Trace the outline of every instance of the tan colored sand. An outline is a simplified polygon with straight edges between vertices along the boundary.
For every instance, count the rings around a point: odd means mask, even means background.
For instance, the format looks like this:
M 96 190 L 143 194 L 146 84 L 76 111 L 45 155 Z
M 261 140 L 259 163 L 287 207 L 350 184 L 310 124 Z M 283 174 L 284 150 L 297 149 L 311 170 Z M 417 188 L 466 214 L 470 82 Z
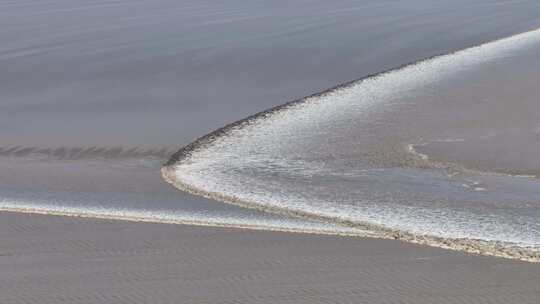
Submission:
M 0 212 L 0 303 L 291 303 L 537 303 L 540 298 L 540 265 L 496 258 L 482 257 L 388 240 L 365 239 L 175 225 L 128 222 Z

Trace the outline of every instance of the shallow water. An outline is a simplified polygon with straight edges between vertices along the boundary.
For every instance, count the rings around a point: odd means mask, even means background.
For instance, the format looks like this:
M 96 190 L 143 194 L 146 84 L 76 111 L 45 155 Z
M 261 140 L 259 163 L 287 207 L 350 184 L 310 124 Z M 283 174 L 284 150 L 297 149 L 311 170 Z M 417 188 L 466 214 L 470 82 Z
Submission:
M 423 1 L 283 1 L 92 1 L 5 1 L 0 4 L 0 181 L 0 201 L 3 208 L 177 221 L 301 229 L 328 230 L 350 229 L 303 219 L 295 219 L 232 206 L 179 192 L 163 182 L 159 173 L 160 165 L 178 148 L 224 125 L 257 112 L 335 85 L 439 54 L 444 54 L 540 27 L 540 4 L 536 1 Z M 435 105 L 414 100 L 417 93 L 427 102 L 426 95 L 436 89 L 445 92 L 437 100 L 452 99 L 456 87 L 460 87 L 458 96 L 471 98 L 498 86 L 504 75 L 509 85 L 487 97 L 494 98 L 534 93 L 535 66 L 527 63 L 535 54 L 509 55 L 508 64 L 516 72 L 500 73 L 496 65 L 491 70 L 467 71 L 467 77 L 483 88 L 463 90 L 459 78 L 437 83 L 437 87 L 409 93 L 412 106 L 404 111 L 401 100 L 369 121 L 370 132 L 355 132 L 365 126 L 355 110 L 343 121 L 320 117 L 320 129 L 284 128 L 279 138 L 272 142 L 275 155 L 264 164 L 244 162 L 238 169 L 247 178 L 250 192 L 269 186 L 266 179 L 257 184 L 257 178 L 275 176 L 271 181 L 278 197 L 292 194 L 304 200 L 314 197 L 323 202 L 345 188 L 338 198 L 369 194 L 379 202 L 400 198 L 402 193 L 413 190 L 395 183 L 395 190 L 387 191 L 388 176 L 382 169 L 398 167 L 390 175 L 401 181 L 405 175 L 415 177 L 421 182 L 442 176 L 430 193 L 440 194 L 438 187 L 449 187 L 443 173 L 412 168 L 400 149 L 405 135 L 399 132 L 387 138 L 390 130 L 380 133 L 379 123 L 398 129 L 419 132 L 407 142 L 436 161 L 458 163 L 480 170 L 493 167 L 493 161 L 478 161 L 485 144 L 463 146 L 457 141 L 450 147 L 441 146 L 451 138 L 476 143 L 484 130 L 472 128 L 479 134 L 444 134 L 432 130 L 439 137 L 418 138 L 426 121 L 410 126 L 409 119 L 418 117 L 417 109 Z M 505 166 L 496 172 L 535 174 L 536 163 L 522 161 L 521 154 L 504 153 L 504 157 L 494 154 L 492 159 Z M 386 154 L 365 159 L 357 149 L 360 141 L 373 143 L 369 151 L 378 152 L 382 145 Z M 533 141 L 513 136 L 504 137 L 517 140 L 527 155 L 534 155 Z M 285 137 L 301 140 L 292 155 L 282 145 Z M 357 186 L 358 168 L 365 166 L 378 174 L 367 172 L 365 185 Z M 534 120 L 535 112 L 526 110 L 534 99 L 524 100 L 517 108 Z M 474 191 L 469 200 L 483 203 L 486 193 Z M 512 195 L 533 195 L 532 211 L 536 196 L 527 190 L 513 190 Z M 487 187 L 473 179 L 465 184 L 472 189 Z M 529 126 L 521 125 L 517 130 L 507 130 L 490 138 L 498 138 Z M 463 235 L 467 232 L 455 225 L 444 229 Z M 402 121 L 388 118 L 399 109 Z M 321 190 L 331 185 L 340 186 L 328 193 Z M 465 98 L 452 109 L 459 113 Z M 322 122 L 335 126 L 321 131 Z M 443 107 L 434 107 L 433 114 L 442 113 Z M 259 175 L 261 167 L 272 174 Z M 530 233 L 521 237 L 527 242 L 531 240 Z M 372 215 L 373 221 L 379 223 L 383 220 Z M 499 144 L 492 150 L 505 151 Z M 514 81 L 511 75 L 524 75 Z M 386 143 L 377 142 L 382 134 Z M 393 222 L 407 224 L 396 217 Z M 288 188 L 280 188 L 285 180 Z M 524 187 L 521 181 L 514 187 Z

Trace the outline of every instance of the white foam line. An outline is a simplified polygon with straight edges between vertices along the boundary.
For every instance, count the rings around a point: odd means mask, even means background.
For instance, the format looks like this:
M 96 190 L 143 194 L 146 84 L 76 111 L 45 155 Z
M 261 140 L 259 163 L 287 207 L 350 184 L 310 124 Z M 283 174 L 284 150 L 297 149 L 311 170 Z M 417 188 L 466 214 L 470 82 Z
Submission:
M 168 167 L 163 167 L 162 173 L 166 181 L 170 183 L 179 190 L 242 207 L 289 216 L 295 216 L 300 218 L 313 219 L 324 221 L 331 221 L 336 224 L 355 229 L 358 229 L 358 233 L 350 235 L 362 237 L 399 240 L 411 243 L 456 251 L 460 251 L 474 254 L 498 257 L 523 261 L 528 262 L 540 263 L 540 253 L 539 248 L 529 248 L 517 246 L 513 244 L 494 241 L 486 241 L 477 239 L 457 238 L 445 238 L 428 235 L 416 234 L 389 228 L 376 224 L 353 222 L 338 217 L 334 218 L 301 210 L 278 208 L 243 200 L 240 200 L 236 197 L 221 193 L 209 192 L 196 188 L 184 183 L 176 177 L 175 171 Z M 315 231 L 308 231 L 314 233 L 318 233 Z
M 258 144 L 267 141 L 270 135 L 285 138 L 288 133 L 297 133 L 317 126 L 317 122 L 323 120 L 331 120 L 344 111 L 354 110 L 359 115 L 369 115 L 370 111 L 417 87 L 433 83 L 443 78 L 453 76 L 482 63 L 492 62 L 512 52 L 522 49 L 540 42 L 540 29 L 538 29 L 445 55 L 436 57 L 400 68 L 310 97 L 271 112 L 265 112 L 246 121 L 219 130 L 179 151 L 178 161 L 162 170 L 165 179 L 182 190 L 209 197 L 245 207 L 260 209 L 266 211 L 326 220 L 331 220 L 343 224 L 351 224 L 380 232 L 381 237 L 393 236 L 404 240 L 434 246 L 483 254 L 533 261 L 540 261 L 539 254 L 520 248 L 505 247 L 502 243 L 478 240 L 446 239 L 424 235 L 420 236 L 406 232 L 389 229 L 379 224 L 363 223 L 353 223 L 337 214 L 319 214 L 309 210 L 310 206 L 300 203 L 292 204 L 267 198 L 262 202 L 257 200 L 258 196 L 251 197 L 249 193 L 238 193 L 235 185 L 224 185 L 218 176 L 212 177 L 212 168 L 220 164 L 230 168 L 237 166 L 244 166 L 250 162 L 249 154 L 255 152 L 248 147 L 257 147 L 257 153 L 266 153 L 279 151 L 284 145 L 295 143 L 282 143 L 276 140 L 276 144 Z
M 106 208 L 89 208 L 66 206 L 58 206 L 38 203 L 17 201 L 0 200 L 0 212 L 8 212 L 34 214 L 63 216 L 127 221 L 132 222 L 139 222 L 169 224 L 175 224 L 199 226 L 211 227 L 232 228 L 255 230 L 276 231 L 296 233 L 315 234 L 371 237 L 370 232 L 347 227 L 341 227 L 331 224 L 312 222 L 295 223 L 285 220 L 242 219 L 224 216 L 220 217 L 210 216 L 206 214 L 186 213 L 171 213 L 148 210 L 139 210 L 133 209 L 117 210 Z

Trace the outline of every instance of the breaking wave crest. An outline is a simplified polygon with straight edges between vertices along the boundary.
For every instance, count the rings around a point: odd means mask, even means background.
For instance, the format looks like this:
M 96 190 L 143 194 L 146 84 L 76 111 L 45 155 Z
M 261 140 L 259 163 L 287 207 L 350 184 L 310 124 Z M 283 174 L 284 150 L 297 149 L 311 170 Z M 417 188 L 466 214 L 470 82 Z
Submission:
M 436 167 L 418 153 L 410 153 L 414 143 L 443 138 L 463 138 L 472 142 L 489 132 L 504 134 L 509 124 L 514 128 L 530 128 L 530 124 L 517 124 L 511 121 L 502 125 L 489 110 L 506 102 L 504 94 L 497 90 L 504 75 L 493 75 L 492 70 L 519 67 L 521 62 L 538 53 L 533 51 L 540 45 L 540 30 L 535 30 L 446 55 L 439 56 L 351 82 L 262 112 L 226 126 L 203 137 L 176 152 L 161 170 L 164 179 L 181 190 L 245 207 L 328 222 L 369 231 L 369 236 L 389 238 L 475 253 L 540 262 L 540 187 L 536 178 L 484 174 L 455 167 Z M 516 110 L 525 111 L 533 102 L 525 98 L 515 105 Z M 481 108 L 463 108 L 477 99 L 484 101 Z M 524 86 L 523 78 L 515 77 L 507 86 Z M 480 79 L 489 79 L 481 85 L 467 86 L 471 83 L 480 83 Z

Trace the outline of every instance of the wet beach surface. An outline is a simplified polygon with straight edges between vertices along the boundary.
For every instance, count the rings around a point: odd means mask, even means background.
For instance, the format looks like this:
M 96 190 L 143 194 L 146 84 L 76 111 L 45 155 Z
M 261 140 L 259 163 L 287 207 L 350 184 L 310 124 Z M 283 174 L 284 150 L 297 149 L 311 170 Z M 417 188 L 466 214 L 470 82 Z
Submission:
M 366 239 L 260 231 L 100 220 L 65 217 L 0 213 L 0 302 L 5 304 L 20 303 L 147 303 L 412 303 L 495 303 L 536 304 L 540 293 L 540 265 L 487 257 L 482 257 L 388 240 Z

